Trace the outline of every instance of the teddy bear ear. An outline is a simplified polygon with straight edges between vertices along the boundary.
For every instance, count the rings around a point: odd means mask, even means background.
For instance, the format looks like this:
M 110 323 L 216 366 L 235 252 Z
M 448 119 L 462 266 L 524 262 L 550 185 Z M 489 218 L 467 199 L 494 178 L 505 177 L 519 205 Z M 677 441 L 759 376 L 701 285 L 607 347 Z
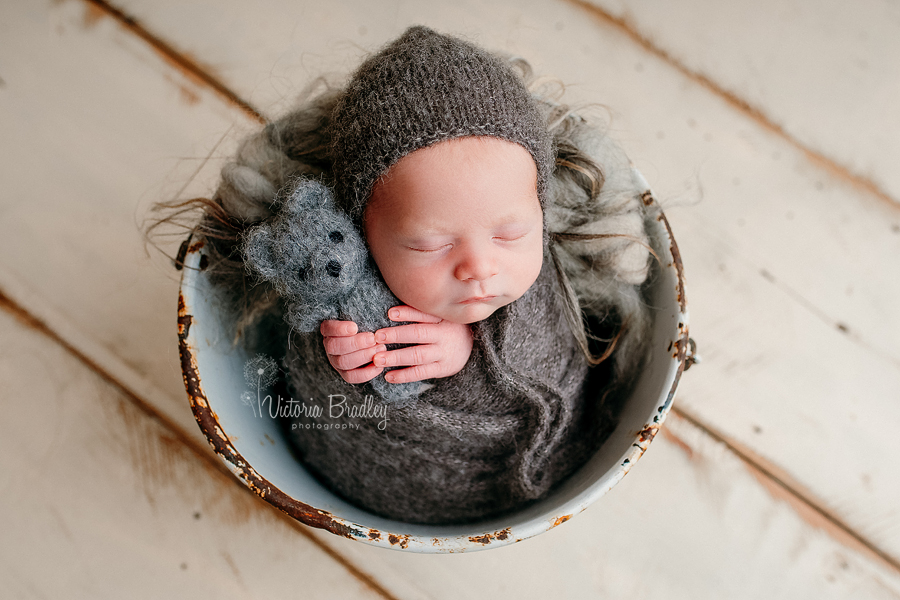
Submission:
M 299 181 L 291 192 L 283 207 L 282 212 L 290 216 L 299 216 L 311 209 L 320 208 L 334 208 L 334 203 L 333 194 L 329 187 L 317 181 L 306 179 Z
M 273 232 L 270 224 L 264 224 L 252 228 L 245 234 L 243 250 L 246 265 L 258 276 L 267 281 L 272 282 L 277 279 L 278 273 Z

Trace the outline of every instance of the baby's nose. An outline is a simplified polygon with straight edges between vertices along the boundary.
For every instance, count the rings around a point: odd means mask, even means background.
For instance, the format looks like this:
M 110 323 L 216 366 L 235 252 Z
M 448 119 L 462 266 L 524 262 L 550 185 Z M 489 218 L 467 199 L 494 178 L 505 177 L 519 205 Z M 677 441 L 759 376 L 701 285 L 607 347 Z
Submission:
M 497 274 L 498 270 L 496 260 L 488 253 L 483 253 L 471 252 L 464 256 L 457 265 L 454 273 L 456 278 L 462 281 L 470 281 L 468 280 L 482 281 L 486 280 Z

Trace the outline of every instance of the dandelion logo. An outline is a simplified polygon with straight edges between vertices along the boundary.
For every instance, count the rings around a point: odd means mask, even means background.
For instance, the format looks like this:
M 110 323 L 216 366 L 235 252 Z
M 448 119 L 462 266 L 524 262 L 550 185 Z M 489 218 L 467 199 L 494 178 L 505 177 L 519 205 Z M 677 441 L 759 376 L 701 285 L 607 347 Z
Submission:
M 263 354 L 258 354 L 254 357 L 246 361 L 243 372 L 245 380 L 256 392 L 244 391 L 241 395 L 241 402 L 254 409 L 254 414 L 262 417 L 262 400 L 263 392 L 277 381 L 279 370 L 276 361 L 272 358 Z M 260 413 L 257 415 L 257 408 Z

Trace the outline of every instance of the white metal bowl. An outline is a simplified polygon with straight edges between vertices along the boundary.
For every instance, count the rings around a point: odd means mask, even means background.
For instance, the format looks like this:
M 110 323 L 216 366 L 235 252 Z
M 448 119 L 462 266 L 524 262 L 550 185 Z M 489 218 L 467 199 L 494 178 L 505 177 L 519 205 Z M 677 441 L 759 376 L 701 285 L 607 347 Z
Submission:
M 231 328 L 222 322 L 214 289 L 204 275 L 205 259 L 202 239 L 190 246 L 185 257 L 179 299 L 178 322 L 182 371 L 194 414 L 207 439 L 237 477 L 262 498 L 302 523 L 369 544 L 414 552 L 437 553 L 469 551 L 502 546 L 532 537 L 563 523 L 589 506 L 619 482 L 648 448 L 671 407 L 688 351 L 688 320 L 681 259 L 668 223 L 661 211 L 649 232 L 653 248 L 662 261 L 650 290 L 649 301 L 655 312 L 650 355 L 632 396 L 626 401 L 616 429 L 591 459 L 547 498 L 522 510 L 476 525 L 433 526 L 408 524 L 373 515 L 342 500 L 320 484 L 293 456 L 276 420 L 253 413 L 240 397 L 247 386 L 242 372 L 249 357 L 239 348 L 232 348 Z M 656 202 L 645 180 L 635 171 L 643 202 L 648 206 Z

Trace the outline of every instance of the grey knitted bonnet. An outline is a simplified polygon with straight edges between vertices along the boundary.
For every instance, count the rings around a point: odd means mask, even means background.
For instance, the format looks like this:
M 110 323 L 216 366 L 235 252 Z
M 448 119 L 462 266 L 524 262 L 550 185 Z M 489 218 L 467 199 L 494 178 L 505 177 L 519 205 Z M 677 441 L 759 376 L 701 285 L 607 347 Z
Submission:
M 554 153 L 552 139 L 533 99 L 520 78 L 504 60 L 463 40 L 441 34 L 422 26 L 415 26 L 364 62 L 354 74 L 335 108 L 331 124 L 331 146 L 337 201 L 355 222 L 360 222 L 374 183 L 402 157 L 414 151 L 444 140 L 468 136 L 493 136 L 519 144 L 529 151 L 537 167 L 537 191 L 542 205 L 554 164 Z

